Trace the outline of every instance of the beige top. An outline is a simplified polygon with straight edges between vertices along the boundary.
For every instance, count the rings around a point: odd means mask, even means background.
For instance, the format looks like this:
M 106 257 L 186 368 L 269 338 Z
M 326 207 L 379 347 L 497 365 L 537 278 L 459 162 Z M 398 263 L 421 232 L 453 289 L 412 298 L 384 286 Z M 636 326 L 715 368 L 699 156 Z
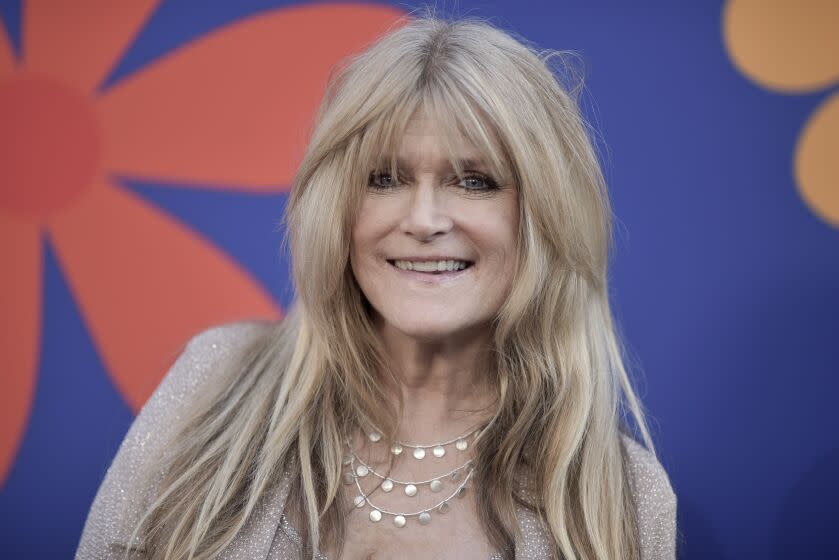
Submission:
M 140 486 L 136 474 L 164 448 L 186 405 L 208 381 L 208 376 L 222 369 L 240 348 L 263 327 L 257 323 L 236 323 L 212 328 L 194 337 L 142 409 L 129 430 L 98 491 L 88 516 L 76 555 L 76 559 L 122 559 L 117 543 L 125 543 L 148 502 L 149 489 Z M 676 516 L 676 498 L 663 468 L 645 448 L 626 437 L 636 495 L 643 560 L 669 560 L 675 558 Z M 243 559 L 300 560 L 302 556 L 297 535 L 282 513 L 289 486 L 286 482 L 264 498 L 259 508 L 236 538 L 219 557 L 225 559 Z M 515 553 L 517 559 L 546 559 L 550 557 L 545 530 L 539 520 L 522 509 L 518 515 L 523 537 L 516 542 Z

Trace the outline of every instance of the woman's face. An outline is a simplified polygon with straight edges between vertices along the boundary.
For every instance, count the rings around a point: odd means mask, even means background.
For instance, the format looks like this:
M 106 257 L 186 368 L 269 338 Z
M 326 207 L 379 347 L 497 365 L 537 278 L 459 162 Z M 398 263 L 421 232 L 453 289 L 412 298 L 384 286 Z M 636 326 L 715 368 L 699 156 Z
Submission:
M 350 258 L 354 276 L 385 328 L 393 328 L 410 337 L 431 340 L 488 328 L 490 322 L 507 296 L 516 267 L 516 243 L 518 223 L 518 204 L 516 186 L 506 178 L 491 177 L 478 152 L 469 142 L 461 139 L 454 144 L 460 152 L 454 155 L 465 163 L 463 176 L 457 177 L 444 150 L 440 131 L 434 121 L 420 115 L 410 121 L 398 152 L 399 176 L 394 178 L 386 170 L 372 173 L 352 234 Z

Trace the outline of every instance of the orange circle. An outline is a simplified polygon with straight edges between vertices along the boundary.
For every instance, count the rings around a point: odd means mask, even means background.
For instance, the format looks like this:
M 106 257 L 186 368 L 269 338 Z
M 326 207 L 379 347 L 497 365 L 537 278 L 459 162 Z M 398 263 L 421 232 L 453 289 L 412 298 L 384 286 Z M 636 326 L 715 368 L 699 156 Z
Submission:
M 72 203 L 90 185 L 100 166 L 101 146 L 99 127 L 93 108 L 86 97 L 58 82 L 37 76 L 20 76 L 12 80 L 0 83 L 0 132 L 0 208 L 10 212 L 31 217 L 44 218 Z
M 839 227 L 839 94 L 836 94 L 823 103 L 807 122 L 798 139 L 795 156 L 795 175 L 797 186 L 801 196 L 814 213 L 835 227 Z
M 725 46 L 735 66 L 746 76 L 763 86 L 773 90 L 789 92 L 803 92 L 822 89 L 839 79 L 839 11 L 839 2 L 831 0 L 801 2 L 796 0 L 731 0 L 725 5 L 722 17 L 722 33 Z

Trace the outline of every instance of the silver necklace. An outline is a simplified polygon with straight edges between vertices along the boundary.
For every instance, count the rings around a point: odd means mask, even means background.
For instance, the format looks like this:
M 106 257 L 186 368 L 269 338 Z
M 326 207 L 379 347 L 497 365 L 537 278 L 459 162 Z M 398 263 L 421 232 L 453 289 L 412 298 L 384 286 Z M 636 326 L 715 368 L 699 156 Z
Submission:
M 362 460 L 353 449 L 349 438 L 346 439 L 349 454 L 344 459 L 343 464 L 350 469 L 342 475 L 345 484 L 355 484 L 358 493 L 353 500 L 355 507 L 360 508 L 367 506 L 371 508 L 367 518 L 373 523 L 379 523 L 385 515 L 391 516 L 393 524 L 399 528 L 405 527 L 409 518 L 416 517 L 421 525 L 431 524 L 432 512 L 444 514 L 450 509 L 450 500 L 464 496 L 469 482 L 474 473 L 474 467 L 471 459 L 445 473 L 426 480 L 410 481 L 391 478 L 379 472 Z M 428 486 L 431 492 L 438 493 L 442 491 L 445 480 L 457 483 L 455 490 L 433 505 L 419 510 L 403 512 L 391 511 L 378 506 L 369 499 L 374 490 L 368 493 L 363 490 L 359 480 L 370 475 L 383 480 L 378 487 L 388 494 L 396 485 L 401 486 L 406 496 L 413 497 L 419 493 L 419 487 Z M 483 427 L 478 427 L 456 438 L 432 444 L 420 444 L 397 441 L 391 446 L 390 453 L 396 456 L 400 456 L 405 448 L 413 449 L 413 457 L 418 460 L 426 458 L 426 449 L 431 449 L 434 457 L 441 458 L 446 454 L 446 446 L 453 444 L 458 451 L 467 451 L 470 437 L 478 438 Z M 368 439 L 374 444 L 379 442 L 382 437 L 380 432 L 374 430 L 367 433 Z
M 419 444 L 396 441 L 391 447 L 390 451 L 393 455 L 398 456 L 402 454 L 405 448 L 413 449 L 413 455 L 415 459 L 420 460 L 426 458 L 426 450 L 430 449 L 433 455 L 438 458 L 445 456 L 446 451 L 445 447 L 453 443 L 458 451 L 465 451 L 468 447 L 468 438 L 471 436 L 477 437 L 483 427 L 477 427 L 462 435 L 442 442 L 431 444 Z M 382 436 L 379 431 L 373 430 L 368 433 L 367 437 L 372 443 L 376 443 L 380 441 Z

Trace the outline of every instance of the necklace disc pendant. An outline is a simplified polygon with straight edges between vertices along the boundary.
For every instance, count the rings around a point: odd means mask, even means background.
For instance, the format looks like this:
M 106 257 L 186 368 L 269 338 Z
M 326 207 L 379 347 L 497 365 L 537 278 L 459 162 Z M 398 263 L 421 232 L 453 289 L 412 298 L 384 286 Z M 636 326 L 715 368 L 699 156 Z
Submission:
M 381 487 L 382 490 L 387 493 L 391 492 L 393 489 L 393 482 L 389 479 L 387 479 L 382 482 Z
M 365 465 L 359 465 L 356 469 L 356 474 L 360 477 L 364 477 L 368 475 L 369 473 L 369 468 Z
M 378 510 L 371 510 L 369 516 L 370 521 L 374 523 L 378 523 L 382 518 L 382 513 Z
M 456 449 L 460 451 L 464 451 L 468 448 L 468 444 L 466 440 L 461 438 L 456 441 L 455 445 Z
M 403 447 L 402 446 L 398 444 L 394 444 L 391 448 L 391 453 L 396 456 L 400 456 L 403 451 Z
M 442 482 L 439 480 L 432 480 L 430 484 L 430 488 L 432 492 L 439 492 L 442 490 L 443 486 Z
M 406 519 L 403 515 L 398 515 L 394 517 L 393 521 L 394 525 L 398 528 L 403 528 L 406 524 Z
M 416 495 L 418 490 L 416 486 L 412 484 L 408 484 L 405 488 L 404 491 L 407 496 L 412 497 Z
M 444 514 L 448 512 L 450 508 L 450 506 L 448 502 L 443 502 L 437 509 L 439 513 Z
M 425 449 L 421 448 L 417 448 L 413 450 L 413 455 L 415 459 L 420 460 L 424 459 L 426 455 L 426 453 Z
M 427 512 L 423 512 L 418 517 L 420 524 L 425 525 L 426 525 L 430 524 L 431 520 L 431 515 Z
M 445 449 L 442 445 L 438 445 L 434 447 L 432 451 L 433 455 L 437 458 L 442 458 L 445 454 Z
M 366 498 L 364 496 L 358 495 L 354 498 L 354 503 L 357 508 L 360 508 L 364 506 L 366 502 Z
M 371 442 L 375 443 L 381 440 L 381 436 L 382 437 L 380 433 L 374 431 L 368 434 L 368 437 Z

